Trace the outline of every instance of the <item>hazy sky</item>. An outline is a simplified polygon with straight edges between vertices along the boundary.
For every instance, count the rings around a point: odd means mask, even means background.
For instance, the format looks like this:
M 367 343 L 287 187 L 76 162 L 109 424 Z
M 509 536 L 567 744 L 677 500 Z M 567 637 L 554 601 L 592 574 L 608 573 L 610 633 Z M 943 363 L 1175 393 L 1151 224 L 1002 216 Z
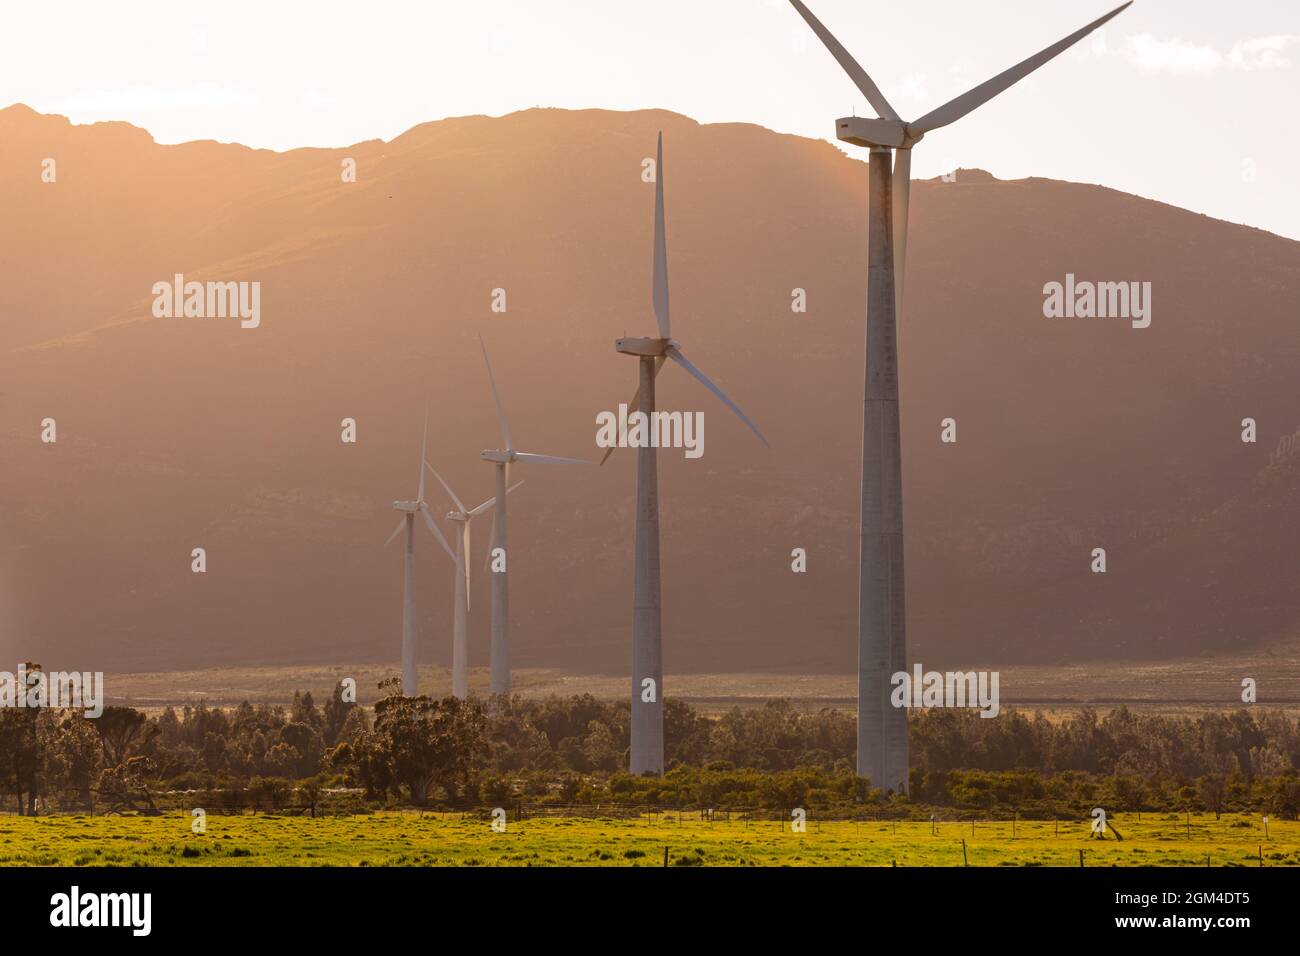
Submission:
M 20 102 L 82 122 L 121 118 L 147 129 L 162 143 L 211 138 L 276 149 L 393 137 L 423 121 L 468 114 L 501 114 L 533 106 L 671 109 L 705 122 L 747 121 L 785 132 L 833 139 L 833 119 L 869 106 L 785 0 L 429 0 L 304 3 L 74 0 L 63 4 L 8 4 L 0 37 L 0 104 Z M 1005 179 L 1034 175 L 1102 184 L 1300 239 L 1300 0 L 1137 0 L 1133 7 L 1076 48 L 954 126 L 932 134 L 916 149 L 913 174 L 922 179 L 956 166 L 982 167 Z M 808 0 L 809 5 L 865 67 L 904 118 L 914 118 L 1102 15 L 1119 0 Z

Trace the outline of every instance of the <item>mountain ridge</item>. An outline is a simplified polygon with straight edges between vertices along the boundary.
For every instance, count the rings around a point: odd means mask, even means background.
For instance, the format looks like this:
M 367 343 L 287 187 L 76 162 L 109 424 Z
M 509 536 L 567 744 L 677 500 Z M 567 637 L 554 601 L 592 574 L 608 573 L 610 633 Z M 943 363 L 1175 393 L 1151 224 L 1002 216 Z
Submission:
M 399 557 L 379 549 L 391 523 L 387 502 L 410 495 L 422 400 L 432 399 L 431 456 L 464 499 L 490 488 L 476 451 L 498 441 L 475 335 L 488 341 L 516 441 L 526 449 L 592 458 L 595 412 L 631 397 L 634 367 L 611 350 L 617 335 L 649 333 L 650 194 L 640 171 L 663 127 L 675 335 L 774 442 L 768 454 L 712 398 L 669 369 L 663 400 L 706 412 L 708 452 L 698 464 L 661 454 L 667 669 L 851 671 L 856 649 L 856 498 L 865 284 L 865 164 L 826 144 L 742 124 L 702 124 L 666 111 L 533 110 L 420 124 L 391 140 L 277 152 L 213 143 L 147 144 L 107 123 L 69 127 L 95 134 L 66 145 L 12 107 L 0 111 L 0 198 L 16 226 L 0 242 L 7 283 L 0 293 L 0 428 L 6 463 L 0 477 L 0 632 L 9 653 L 138 668 L 396 658 L 400 616 Z M 1298 524 L 1293 498 L 1260 499 L 1255 483 L 1277 441 L 1298 424 L 1288 390 L 1298 350 L 1286 306 L 1300 288 L 1300 243 L 1110 189 L 1034 178 L 1009 180 L 916 181 L 901 342 L 910 649 L 926 666 L 989 659 L 1052 661 L 1223 652 L 1291 637 L 1300 614 L 1285 575 L 1286 543 Z M 518 665 L 609 671 L 626 664 L 630 610 L 632 455 L 620 451 L 607 467 L 573 476 L 533 469 L 512 513 L 512 604 Z M 149 316 L 150 285 L 174 275 L 263 281 L 263 328 Z M 1093 279 L 1154 281 L 1153 328 L 1042 317 L 1042 285 L 1070 273 Z M 422 660 L 450 656 L 450 570 L 425 541 L 419 554 Z M 486 661 L 486 604 L 475 603 L 471 661 Z M 201 541 L 211 554 L 208 575 L 190 574 L 188 552 Z M 362 424 L 355 449 L 337 441 L 345 414 Z M 1109 547 L 1107 576 L 1087 571 L 1092 546 Z M 1259 446 L 1239 442 L 1241 417 L 1259 418 Z M 790 548 L 809 549 L 809 575 L 790 573 Z M 940 445 L 939 421 L 958 418 L 958 444 Z M 338 161 L 352 151 L 359 181 L 341 184 Z M 57 418 L 59 443 L 40 444 L 38 422 Z M 39 159 L 58 159 L 58 183 L 39 182 Z M 510 291 L 506 317 L 489 311 L 494 287 Z M 809 313 L 790 312 L 792 289 L 807 289 Z M 1226 506 L 1237 523 L 1202 532 Z

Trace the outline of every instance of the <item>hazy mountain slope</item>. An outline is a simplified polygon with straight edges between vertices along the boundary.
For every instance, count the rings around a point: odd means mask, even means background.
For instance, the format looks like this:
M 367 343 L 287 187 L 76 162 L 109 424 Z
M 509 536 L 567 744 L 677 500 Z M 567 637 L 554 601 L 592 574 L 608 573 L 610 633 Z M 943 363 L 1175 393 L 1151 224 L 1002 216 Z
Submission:
M 390 142 L 279 154 L 208 142 L 165 147 L 124 123 L 80 127 L 15 106 L 0 112 L 0 269 L 0 652 L 72 666 L 190 667 L 208 664 L 397 658 L 401 555 L 380 546 L 396 520 L 390 501 L 414 494 L 422 405 L 431 403 L 431 457 L 466 500 L 491 495 L 491 470 L 476 454 L 500 443 L 475 334 L 489 342 L 517 445 L 527 450 L 594 457 L 594 414 L 631 397 L 636 364 L 611 348 L 619 334 L 651 334 L 649 270 L 653 188 L 640 175 L 663 128 L 675 337 L 766 431 L 770 451 L 674 366 L 659 379 L 662 405 L 706 412 L 706 456 L 661 455 L 666 654 L 673 669 L 849 669 L 855 660 L 857 492 L 863 362 L 866 167 L 829 146 L 742 125 L 701 126 L 676 114 L 543 111 L 427 123 Z M 1300 244 L 1099 187 L 961 173 L 955 183 L 916 183 L 902 343 L 910 644 L 917 658 L 934 666 L 976 659 L 1064 660 L 1098 655 L 1161 656 L 1264 642 L 1292 632 L 1300 613 L 1287 563 L 1300 511 L 1261 476 L 1277 440 L 1300 425 L 1294 397 Z M 512 606 L 517 664 L 612 670 L 627 666 L 634 458 L 621 451 L 602 469 L 519 468 L 528 483 L 511 498 Z M 262 281 L 262 327 L 244 331 L 235 320 L 152 319 L 150 286 L 174 275 Z M 1082 279 L 1153 282 L 1154 323 L 1142 331 L 1121 320 L 1044 319 L 1042 285 L 1070 272 Z M 419 566 L 425 659 L 449 658 L 451 564 L 423 539 Z M 477 568 L 472 660 L 486 662 L 487 580 Z M 1091 548 L 1108 548 L 1109 574 L 1088 573 Z M 809 549 L 809 574 L 790 573 L 790 548 Z M 339 443 L 344 416 L 360 421 L 359 445 Z M 1258 418 L 1260 443 L 1240 443 L 1240 420 Z M 190 573 L 190 548 L 208 549 L 209 573 Z M 59 420 L 58 445 L 38 441 L 43 417 Z M 939 421 L 957 418 L 958 444 L 939 443 Z M 58 183 L 39 181 L 43 157 L 58 159 Z M 508 290 L 508 314 L 488 310 L 495 287 Z M 357 159 L 359 182 L 340 182 L 343 158 Z M 793 288 L 807 289 L 809 312 L 790 312 Z

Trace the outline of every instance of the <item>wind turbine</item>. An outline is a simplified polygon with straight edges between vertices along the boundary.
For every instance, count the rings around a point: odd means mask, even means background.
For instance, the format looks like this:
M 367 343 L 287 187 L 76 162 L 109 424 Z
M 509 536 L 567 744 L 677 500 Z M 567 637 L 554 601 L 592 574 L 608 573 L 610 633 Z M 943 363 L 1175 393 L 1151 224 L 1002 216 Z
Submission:
M 442 485 L 454 503 L 456 509 L 447 513 L 447 519 L 460 525 L 454 558 L 455 566 L 455 588 L 452 669 L 452 692 L 455 697 L 465 699 L 468 695 L 468 644 L 467 621 L 470 608 L 470 580 L 471 526 L 472 519 L 492 509 L 496 501 L 495 496 L 472 509 L 467 509 L 442 476 L 426 461 L 426 465 Z M 507 494 L 523 484 L 522 480 L 508 489 Z
M 404 528 L 406 532 L 404 572 L 402 641 L 402 696 L 413 697 L 418 693 L 418 678 L 416 664 L 416 649 L 417 645 L 414 585 L 414 520 L 416 513 L 420 514 L 429 530 L 450 558 L 454 556 L 443 534 L 434 521 L 424 499 L 424 463 L 427 440 L 427 425 L 428 415 L 426 410 L 421 449 L 417 497 L 414 501 L 397 500 L 393 502 L 393 509 L 403 512 L 403 516 L 385 544 L 389 544 Z
M 869 149 L 869 244 L 866 379 L 863 433 L 860 544 L 858 719 L 857 772 L 881 788 L 905 792 L 909 783 L 906 711 L 889 705 L 891 674 L 906 670 L 901 453 L 897 359 L 896 322 L 902 308 L 910 183 L 911 150 L 927 133 L 951 124 L 1021 80 L 1127 8 L 1132 0 L 1033 56 L 910 123 L 902 121 L 867 73 L 800 0 L 789 0 L 877 112 L 877 118 L 851 117 L 836 120 L 837 139 Z
M 481 451 L 481 458 L 495 464 L 496 506 L 494 510 L 489 561 L 492 568 L 491 595 L 490 694 L 510 694 L 508 610 L 507 496 L 508 469 L 511 463 L 574 464 L 591 464 L 585 460 L 521 452 L 516 450 L 511 438 L 485 344 L 480 335 L 480 342 L 505 446 L 501 449 Z M 502 563 L 500 568 L 495 567 L 498 560 Z
M 659 538 L 659 500 L 657 484 L 657 449 L 647 443 L 638 447 L 633 620 L 630 773 L 662 775 L 664 764 L 663 737 L 663 688 Z M 671 338 L 664 199 L 663 135 L 660 131 L 657 149 L 652 301 L 660 338 L 619 338 L 615 344 L 616 351 L 639 358 L 639 387 L 628 408 L 630 413 L 641 409 L 652 423 L 656 406 L 655 379 L 666 360 L 672 360 L 711 391 L 752 430 L 765 446 L 769 444 L 754 424 L 725 393 L 685 357 L 678 342 Z M 612 446 L 601 460 L 602 466 L 612 451 Z

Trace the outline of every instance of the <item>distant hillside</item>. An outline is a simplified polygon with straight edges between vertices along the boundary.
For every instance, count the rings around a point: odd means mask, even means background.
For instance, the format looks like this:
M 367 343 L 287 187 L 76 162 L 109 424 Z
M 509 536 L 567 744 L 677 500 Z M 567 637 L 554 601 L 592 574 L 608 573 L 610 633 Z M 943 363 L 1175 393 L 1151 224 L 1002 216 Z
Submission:
M 631 397 L 636 364 L 612 349 L 620 334 L 652 334 L 649 280 L 653 188 L 640 173 L 663 129 L 675 336 L 770 437 L 770 451 L 675 366 L 660 377 L 661 405 L 706 412 L 706 456 L 660 455 L 667 670 L 849 672 L 856 661 L 856 529 L 864 332 L 867 166 L 828 145 L 744 125 L 702 125 L 672 113 L 537 110 L 424 124 L 391 141 L 278 153 L 206 142 L 164 147 L 126 123 L 79 126 L 16 105 L 0 112 L 0 637 L 4 661 L 36 657 L 61 666 L 147 669 L 397 659 L 401 593 L 400 548 L 382 546 L 395 520 L 391 500 L 414 495 L 422 407 L 431 404 L 430 457 L 467 502 L 491 495 L 491 472 L 477 452 L 500 442 L 475 335 L 486 338 L 520 449 L 593 457 L 596 413 Z M 1266 644 L 1296 634 L 1300 459 L 1278 447 L 1298 426 L 1300 243 L 1096 186 L 964 172 L 914 185 L 906 310 L 901 329 L 909 643 L 924 664 L 1174 657 Z M 602 469 L 519 468 L 528 483 L 511 498 L 513 630 L 517 665 L 618 673 L 628 666 L 634 455 L 621 451 Z M 1118 319 L 1044 319 L 1042 286 L 1070 273 L 1082 280 L 1153 282 L 1153 325 L 1141 331 Z M 151 317 L 152 285 L 173 277 L 261 281 L 263 323 Z M 425 538 L 418 553 L 424 661 L 449 659 L 451 565 Z M 487 580 L 476 567 L 472 662 L 487 662 Z M 338 441 L 343 417 L 360 422 L 356 447 Z M 1107 548 L 1108 573 L 1089 573 L 1092 548 Z M 790 573 L 793 547 L 808 549 L 808 574 Z M 190 550 L 207 548 L 208 573 L 190 573 Z M 1242 418 L 1258 420 L 1258 444 L 1240 442 Z M 58 420 L 58 444 L 40 443 L 43 418 Z M 957 444 L 939 442 L 945 417 L 958 420 Z M 492 289 L 507 289 L 508 313 L 490 312 Z M 794 288 L 807 290 L 808 313 L 791 313 Z M 343 159 L 356 159 L 358 182 L 340 182 Z M 57 183 L 41 182 L 42 159 L 56 159 Z

